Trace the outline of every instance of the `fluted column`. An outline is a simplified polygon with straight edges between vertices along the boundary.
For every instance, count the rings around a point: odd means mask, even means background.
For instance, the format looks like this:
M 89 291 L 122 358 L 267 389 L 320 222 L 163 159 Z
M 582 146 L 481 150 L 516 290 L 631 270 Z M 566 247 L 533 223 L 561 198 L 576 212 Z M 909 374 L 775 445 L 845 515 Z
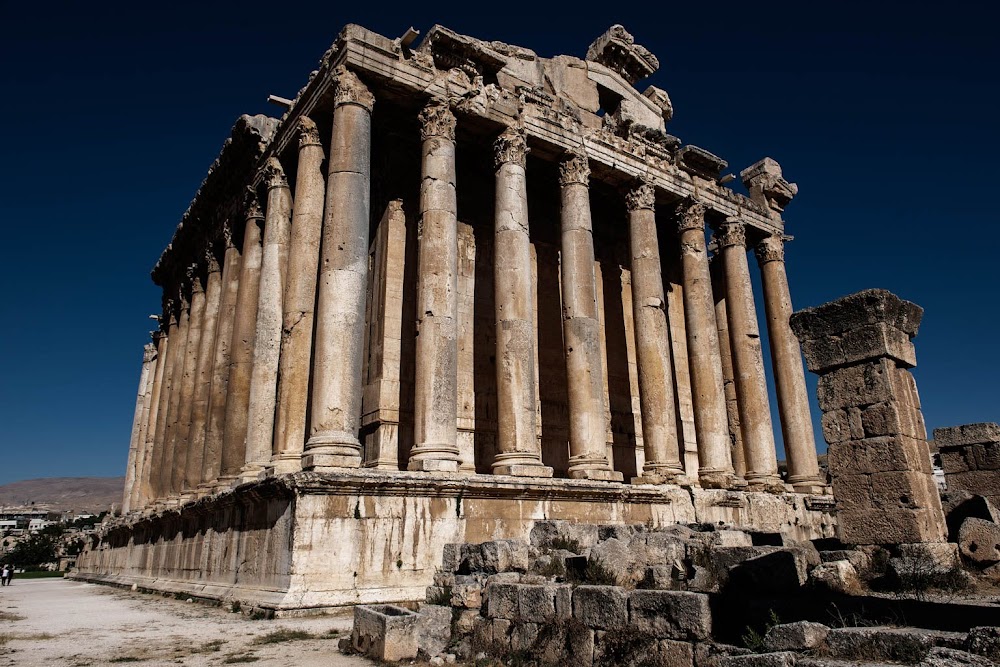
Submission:
M 221 290 L 219 312 L 215 337 L 212 366 L 212 374 L 203 455 L 203 470 L 200 491 L 207 494 L 213 491 L 221 475 L 223 443 L 233 335 L 240 280 L 242 257 L 239 249 L 235 247 L 232 237 L 233 229 L 230 220 L 223 225 L 221 239 L 225 247 L 221 276 Z
M 267 164 L 267 179 L 268 189 L 253 359 L 250 389 L 245 462 L 242 472 L 243 481 L 256 480 L 271 462 L 279 360 L 282 329 L 282 303 L 288 255 L 292 203 L 288 184 L 278 159 L 270 158 Z
M 732 485 L 733 477 L 720 352 L 704 229 L 706 208 L 701 203 L 689 202 L 681 207 L 678 224 L 683 279 L 683 295 L 696 436 L 699 460 L 699 482 L 703 487 L 722 488 Z
M 799 343 L 788 323 L 793 312 L 784 261 L 783 242 L 779 236 L 769 236 L 756 245 L 755 250 L 761 273 L 768 330 L 778 405 L 788 469 L 788 481 L 796 491 L 807 493 L 822 493 L 824 487 L 819 474 L 817 455 L 807 390 Z
M 256 326 L 262 256 L 261 246 L 264 218 L 255 195 L 251 194 L 244 234 L 240 267 L 240 275 L 232 335 L 229 377 L 227 391 L 220 474 L 220 486 L 232 484 L 238 476 L 245 461 L 245 451 L 251 375 L 253 366 L 253 348 Z
M 192 287 L 192 293 L 188 324 L 188 333 L 180 387 L 181 393 L 178 409 L 178 417 L 174 439 L 170 487 L 170 496 L 179 500 L 182 492 L 187 459 L 189 452 L 189 440 L 198 357 L 202 335 L 202 325 L 205 309 L 205 296 L 203 279 L 197 275 L 198 267 L 194 265 L 189 269 L 189 277 Z
M 204 469 L 204 454 L 215 354 L 215 349 L 222 290 L 221 268 L 210 246 L 205 255 L 206 272 L 205 307 L 195 377 L 194 395 L 192 400 L 191 419 L 188 438 L 189 444 L 184 476 L 184 490 L 195 491 L 203 481 Z
M 527 149 L 524 133 L 508 127 L 495 143 L 496 179 L 494 260 L 494 278 L 496 325 L 497 416 L 497 454 L 492 466 L 493 473 L 531 477 L 552 477 L 552 468 L 543 465 L 537 432 L 535 355 L 531 257 L 525 164 Z
M 778 472 L 773 427 L 771 419 L 761 344 L 747 255 L 745 226 L 741 221 L 730 219 L 720 227 L 717 238 L 725 269 L 726 307 L 739 415 L 744 446 L 746 470 L 745 477 L 751 490 L 785 491 Z
M 313 328 L 325 193 L 325 184 L 322 169 L 324 153 L 317 127 L 311 119 L 304 117 L 300 119 L 299 147 L 285 288 L 282 298 L 282 323 L 276 409 L 271 466 L 277 475 L 301 470 L 303 450 L 306 438 L 306 417 L 309 398 L 309 384 L 312 350 Z
M 670 343 L 655 214 L 655 189 L 648 182 L 639 182 L 626 194 L 626 203 L 629 213 L 629 231 L 633 316 L 645 462 L 641 476 L 635 481 L 645 483 L 669 483 L 683 475 L 677 433 L 673 381 L 671 374 Z
M 151 388 L 150 384 L 155 373 L 156 347 L 151 343 L 147 343 L 144 347 L 144 351 L 130 440 L 126 471 L 125 484 L 123 495 L 122 512 L 127 513 L 133 509 L 135 488 L 139 480 L 139 470 L 142 453 L 142 444 L 143 420 L 147 414 L 146 409 Z
M 410 454 L 408 470 L 457 472 L 459 467 L 459 452 L 457 444 L 457 330 L 458 310 L 457 287 L 457 226 L 455 118 L 445 102 L 433 100 L 420 113 L 422 148 L 422 177 L 420 195 L 420 222 L 418 235 L 417 300 L 417 334 L 415 350 L 414 407 L 414 446 Z
M 163 436 L 161 440 L 161 452 L 157 473 L 157 501 L 163 503 L 171 493 L 171 481 L 175 439 L 179 410 L 184 363 L 186 356 L 186 346 L 188 337 L 189 307 L 188 298 L 182 293 L 179 297 L 179 310 L 176 323 L 176 333 L 171 332 L 171 337 L 176 343 L 172 350 L 170 381 L 168 388 L 169 394 L 166 406 Z
M 154 335 L 157 348 L 157 360 L 152 388 L 149 403 L 149 412 L 147 420 L 147 426 L 144 436 L 144 453 L 140 463 L 140 472 L 138 477 L 137 498 L 133 508 L 141 509 L 147 506 L 151 500 L 152 488 L 151 477 L 155 472 L 154 463 L 156 452 L 160 445 L 156 438 L 156 429 L 160 414 L 160 408 L 161 396 L 165 394 L 164 386 L 166 379 L 166 370 L 169 363 L 168 353 L 169 347 L 169 339 L 166 331 L 161 330 Z
M 304 469 L 321 470 L 361 467 L 361 448 L 358 437 L 360 421 L 369 239 L 371 120 L 374 98 L 357 76 L 341 67 L 337 75 L 326 198 L 323 223 L 312 385 L 310 437 L 306 443 L 302 463 Z
M 601 332 L 597 300 L 594 247 L 589 192 L 590 167 L 584 154 L 571 154 L 560 163 L 561 212 L 561 275 L 564 343 L 567 372 L 570 452 L 568 476 L 574 478 L 621 481 L 624 475 L 611 469 L 607 456 L 603 374 L 600 338 Z

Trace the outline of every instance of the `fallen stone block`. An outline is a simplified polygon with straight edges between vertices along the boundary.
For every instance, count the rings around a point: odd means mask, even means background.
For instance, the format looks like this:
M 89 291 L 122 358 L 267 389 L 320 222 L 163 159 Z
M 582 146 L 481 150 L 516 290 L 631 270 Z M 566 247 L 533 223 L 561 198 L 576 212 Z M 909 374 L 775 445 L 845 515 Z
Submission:
M 750 649 L 743 647 L 706 641 L 707 642 L 699 642 L 694 644 L 694 655 L 696 667 L 718 667 L 720 660 L 732 656 L 747 655 L 753 653 Z
M 573 593 L 573 617 L 588 627 L 595 629 L 606 630 L 620 629 L 626 627 L 628 620 L 628 609 L 626 592 L 621 588 L 613 586 L 596 586 L 587 585 L 577 587 Z
M 592 667 L 595 648 L 595 632 L 575 619 L 571 618 L 541 625 L 532 655 L 544 665 L 563 665 L 567 667 Z
M 923 661 L 919 662 L 919 667 L 995 667 L 996 663 L 990 659 L 960 650 L 941 647 L 933 647 Z
M 443 652 L 449 644 L 451 639 L 452 619 L 452 610 L 450 606 L 436 605 L 425 605 L 418 611 L 416 627 L 418 650 L 428 656 L 435 656 Z
M 628 600 L 630 628 L 660 639 L 699 640 L 707 639 L 711 633 L 711 612 L 709 606 L 708 596 L 704 594 L 679 591 L 666 591 L 636 590 L 629 594 Z
M 515 652 L 531 652 L 535 645 L 539 631 L 539 624 L 530 622 L 524 622 L 520 621 L 512 625 L 510 636 L 511 651 Z
M 451 606 L 464 609 L 477 609 L 482 606 L 483 590 L 483 583 L 476 581 L 471 582 L 455 583 L 451 588 Z
M 969 518 L 963 522 L 959 532 L 959 545 L 962 555 L 976 563 L 985 565 L 1000 562 L 1000 525 L 977 518 Z
M 354 607 L 354 623 L 352 633 L 352 643 L 354 650 L 376 660 L 389 661 L 393 662 L 418 657 L 418 613 L 392 605 L 364 605 Z
M 555 587 L 548 585 L 521 585 L 517 587 L 519 620 L 531 622 L 544 622 L 556 616 L 555 603 Z
M 738 656 L 723 657 L 718 659 L 717 663 L 718 667 L 795 667 L 798 655 L 792 652 L 771 652 L 773 653 L 753 654 Z
M 825 639 L 830 657 L 853 660 L 886 661 L 917 663 L 925 657 L 935 642 L 931 634 L 914 629 L 877 627 L 832 628 Z
M 578 524 L 567 521 L 548 521 L 536 521 L 529 535 L 530 545 L 546 548 L 561 548 L 576 552 L 570 546 L 585 550 L 597 544 L 599 540 L 599 531 L 598 526 L 590 524 Z
M 771 627 L 764 639 L 764 645 L 766 649 L 773 652 L 780 651 L 801 651 L 818 648 L 825 640 L 831 628 L 822 624 L 808 621 L 801 621 L 792 623 L 781 624 Z
M 485 589 L 487 601 L 487 617 L 495 619 L 513 619 L 517 617 L 518 611 L 518 592 L 519 584 L 494 583 L 490 582 Z
M 498 540 L 483 543 L 479 545 L 480 563 L 480 570 L 488 574 L 511 571 L 524 572 L 528 570 L 531 561 L 528 544 L 517 540 Z
M 949 493 L 949 499 L 944 505 L 949 542 L 958 542 L 961 525 L 966 519 L 975 518 L 993 522 L 1000 523 L 1000 511 L 985 497 L 981 495 L 974 495 L 967 492 Z
M 810 580 L 816 585 L 836 593 L 847 594 L 856 594 L 861 591 L 862 585 L 857 570 L 847 559 L 820 564 L 811 571 Z
M 806 556 L 800 551 L 783 548 L 770 553 L 751 558 L 733 567 L 729 574 L 729 586 L 748 591 L 766 591 L 770 594 L 793 592 L 805 584 L 808 578 Z

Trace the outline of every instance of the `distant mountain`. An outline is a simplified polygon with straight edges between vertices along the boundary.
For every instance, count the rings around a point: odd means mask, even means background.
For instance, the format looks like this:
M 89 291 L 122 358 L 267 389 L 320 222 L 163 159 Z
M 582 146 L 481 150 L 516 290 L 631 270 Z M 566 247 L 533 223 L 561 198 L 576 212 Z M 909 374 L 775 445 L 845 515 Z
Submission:
M 25 505 L 47 505 L 54 510 L 97 513 L 111 509 L 112 504 L 121 505 L 124 486 L 124 477 L 74 477 L 70 478 L 47 478 L 19 481 L 0 486 L 0 506 Z

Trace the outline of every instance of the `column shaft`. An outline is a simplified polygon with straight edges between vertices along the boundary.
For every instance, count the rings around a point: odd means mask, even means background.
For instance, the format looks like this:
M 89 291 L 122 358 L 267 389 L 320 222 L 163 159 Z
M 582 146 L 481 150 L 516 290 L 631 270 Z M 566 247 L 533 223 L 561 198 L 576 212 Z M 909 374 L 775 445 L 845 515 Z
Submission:
M 166 371 L 169 364 L 168 352 L 169 340 L 166 331 L 160 331 L 157 336 L 157 360 L 149 404 L 149 412 L 144 439 L 144 454 L 141 461 L 137 495 L 137 500 L 134 509 L 144 509 L 149 503 L 152 496 L 151 476 L 155 473 L 154 463 L 156 452 L 161 445 L 156 439 L 156 430 L 160 415 L 160 409 L 161 397 L 165 394 L 164 385 L 166 381 Z
M 788 468 L 788 481 L 796 491 L 807 493 L 822 493 L 824 487 L 819 472 L 813 428 L 800 348 L 789 322 L 793 311 L 785 267 L 782 238 L 772 235 L 759 243 L 755 249 L 761 272 L 770 345 L 778 405 Z
M 718 332 L 730 439 L 731 456 L 735 474 L 739 479 L 746 475 L 746 463 L 736 390 L 732 352 L 730 341 L 727 306 L 725 295 L 725 274 L 721 254 L 710 259 L 710 268 L 715 304 L 715 313 Z
M 170 487 L 170 496 L 179 496 L 184 489 L 184 477 L 190 442 L 189 437 L 197 366 L 205 307 L 204 287 L 201 278 L 194 275 L 196 267 L 192 267 L 191 273 L 192 291 L 191 305 L 188 323 L 188 333 L 182 372 L 181 391 L 174 439 Z
M 629 212 L 629 238 L 634 329 L 645 463 L 639 481 L 647 483 L 664 483 L 674 481 L 683 474 L 677 432 L 673 383 L 671 374 L 670 341 L 655 215 L 655 190 L 649 183 L 639 183 L 627 194 L 626 201 Z
M 177 319 L 176 334 L 171 336 L 178 344 L 172 349 L 172 356 L 169 391 L 162 443 L 162 453 L 158 473 L 158 487 L 157 500 L 163 502 L 171 493 L 171 484 L 172 470 L 175 453 L 175 445 L 183 372 L 188 336 L 189 310 L 187 301 L 182 297 L 179 315 Z
M 264 234 L 253 360 L 249 399 L 249 410 L 246 441 L 246 456 L 242 476 L 244 481 L 252 481 L 265 471 L 271 460 L 282 327 L 282 301 L 288 256 L 292 204 L 288 184 L 280 164 L 274 157 L 268 161 L 268 196 Z
M 302 462 L 304 469 L 319 470 L 360 467 L 361 447 L 359 440 L 368 263 L 370 184 L 371 115 L 374 99 L 362 82 L 351 72 L 342 68 L 338 70 L 322 238 L 312 385 L 310 437 L 306 444 Z
M 497 417 L 497 454 L 492 466 L 493 473 L 534 477 L 551 477 L 553 468 L 542 465 L 540 445 L 537 432 L 535 353 L 531 256 L 525 163 L 527 148 L 523 133 L 508 128 L 495 144 L 496 160 L 495 237 L 494 246 L 494 280 L 496 323 Z
M 607 457 L 604 388 L 600 338 L 601 332 L 597 302 L 595 259 L 589 193 L 589 166 L 585 154 L 572 154 L 560 164 L 561 208 L 561 275 L 565 356 L 567 367 L 570 454 L 568 470 L 569 477 L 621 481 L 624 475 L 611 470 Z
M 285 289 L 282 300 L 282 329 L 272 459 L 274 473 L 288 473 L 300 470 L 306 435 L 313 329 L 325 194 L 325 184 L 322 169 L 324 154 L 316 124 L 304 116 L 300 121 L 300 137 Z
M 718 239 L 725 269 L 726 305 L 737 398 L 746 463 L 745 477 L 752 490 L 785 491 L 778 473 L 775 445 L 760 338 L 747 255 L 744 224 L 738 221 L 729 221 L 720 228 Z
M 415 350 L 414 407 L 414 447 L 410 452 L 409 470 L 458 472 L 459 452 L 457 442 L 457 332 L 458 310 L 457 286 L 457 213 L 455 153 L 455 119 L 446 103 L 433 101 L 420 114 L 422 142 L 422 177 L 420 195 L 420 220 L 418 244 L 417 307 L 417 334 Z
M 696 435 L 699 458 L 699 482 L 704 487 L 717 488 L 730 486 L 733 478 L 721 360 L 704 229 L 705 207 L 697 202 L 683 206 L 679 220 L 684 305 Z
M 207 273 L 205 295 L 205 312 L 202 324 L 202 333 L 199 345 L 194 392 L 189 433 L 189 446 L 184 478 L 184 489 L 196 490 L 204 480 L 204 454 L 214 366 L 216 341 L 221 300 L 222 284 L 221 269 L 213 253 L 210 249 L 206 254 Z
M 155 363 L 155 346 L 149 343 L 144 346 L 144 351 L 130 440 L 122 507 L 123 513 L 128 513 L 133 507 L 134 489 L 138 480 L 138 469 L 141 458 L 141 435 L 146 403 L 149 393 L 149 384 L 153 375 L 153 367 Z

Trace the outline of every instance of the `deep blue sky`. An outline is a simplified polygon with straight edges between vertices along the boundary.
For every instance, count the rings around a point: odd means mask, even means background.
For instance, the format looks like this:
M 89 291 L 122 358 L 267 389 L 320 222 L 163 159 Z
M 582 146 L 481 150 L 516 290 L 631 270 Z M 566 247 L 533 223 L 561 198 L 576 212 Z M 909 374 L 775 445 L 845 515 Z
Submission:
M 677 113 L 668 130 L 727 159 L 735 172 L 766 154 L 778 160 L 801 193 L 786 211 L 788 231 L 796 237 L 786 253 L 794 303 L 798 309 L 868 287 L 886 287 L 927 310 L 916 344 L 919 366 L 915 371 L 928 427 L 1000 419 L 997 271 L 997 164 L 1000 48 L 986 4 L 941 3 L 924 12 L 914 3 L 881 4 L 807 3 L 600 3 L 587 12 L 583 3 L 556 2 L 552 10 L 514 3 L 478 15 L 439 3 L 254 3 L 84 3 L 0 2 L 0 184 L 0 456 L 0 482 L 44 476 L 123 474 L 142 352 L 160 296 L 147 276 L 239 113 L 279 112 L 265 103 L 268 93 L 293 97 L 343 24 L 354 21 L 388 36 L 399 36 L 412 24 L 423 32 L 436 22 L 477 37 L 524 45 L 544 56 L 564 53 L 582 56 L 589 42 L 611 24 L 620 21 L 660 58 L 661 70 L 647 81 L 669 90 Z

